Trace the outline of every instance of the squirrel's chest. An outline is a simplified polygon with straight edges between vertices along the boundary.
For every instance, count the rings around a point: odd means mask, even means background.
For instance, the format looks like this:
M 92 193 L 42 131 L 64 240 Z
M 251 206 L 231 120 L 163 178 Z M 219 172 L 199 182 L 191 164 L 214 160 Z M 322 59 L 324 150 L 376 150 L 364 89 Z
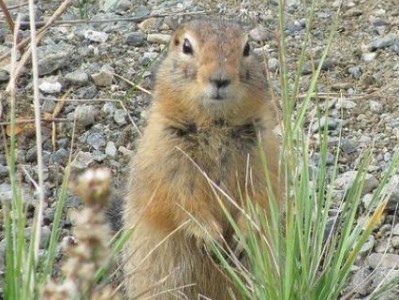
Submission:
M 216 177 L 225 176 L 229 173 L 236 173 L 237 169 L 245 168 L 245 164 L 248 158 L 248 156 L 258 152 L 259 148 L 257 146 L 259 140 L 258 137 L 259 130 L 252 123 L 233 127 L 223 126 L 216 126 L 209 128 L 198 128 L 192 125 L 183 129 L 170 128 L 171 132 L 177 148 L 180 153 L 207 173 L 212 174 Z

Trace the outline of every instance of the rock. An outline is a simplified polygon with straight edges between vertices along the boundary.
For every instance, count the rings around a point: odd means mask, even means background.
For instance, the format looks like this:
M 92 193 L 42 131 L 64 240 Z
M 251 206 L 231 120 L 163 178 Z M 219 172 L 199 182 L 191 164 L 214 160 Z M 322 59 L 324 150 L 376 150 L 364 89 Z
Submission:
M 314 60 L 313 62 L 311 61 L 305 62 L 302 72 L 303 75 L 307 75 L 312 73 L 314 68 L 314 70 L 316 70 L 320 62 L 320 60 Z M 325 71 L 333 69 L 335 65 L 335 62 L 331 60 L 324 60 L 322 65 L 321 70 Z
M 362 59 L 366 62 L 370 62 L 374 60 L 377 55 L 377 53 L 373 52 L 371 53 L 363 53 L 362 55 Z
M 105 160 L 106 156 L 103 152 L 98 150 L 94 150 L 93 153 L 93 157 L 95 161 L 99 162 L 103 162 Z
M 397 270 L 393 270 L 392 267 L 379 267 L 373 271 L 371 278 L 371 284 L 370 289 L 373 290 L 382 284 L 390 282 L 394 279 L 397 283 L 397 278 L 399 278 L 399 271 Z M 376 298 L 374 299 L 383 300 L 395 300 L 399 299 L 399 296 L 396 288 L 396 292 L 395 294 L 395 289 L 391 289 L 380 295 Z
M 145 37 L 142 33 L 138 32 L 133 32 L 131 33 L 130 33 L 126 36 L 125 43 L 128 45 L 136 46 L 140 46 L 143 45 Z
M 114 157 L 117 155 L 117 149 L 114 142 L 110 141 L 109 141 L 106 146 L 105 151 L 105 153 L 107 156 Z
M 335 160 L 335 156 L 329 152 L 327 152 L 326 155 L 326 160 L 325 162 L 327 166 L 329 166 L 333 165 Z M 319 166 L 319 165 L 321 162 L 321 157 L 319 153 L 315 152 L 311 157 L 311 159 L 314 163 L 315 166 Z
M 373 197 L 373 194 L 369 193 L 368 193 L 364 195 L 362 199 L 363 206 L 367 209 L 371 209 L 374 210 L 376 206 L 376 203 L 374 203 L 373 207 L 370 207 Z
M 142 55 L 142 59 L 141 63 L 145 65 L 146 65 L 150 63 L 156 59 L 159 55 L 159 53 L 153 52 L 145 52 L 143 56 Z
M 107 70 L 101 70 L 100 72 L 92 74 L 91 76 L 93 80 L 95 85 L 99 87 L 106 87 L 111 86 L 114 78 L 113 73 Z
M 371 276 L 370 278 L 371 271 L 367 268 L 361 268 L 354 274 L 351 280 L 351 284 L 350 284 L 354 292 L 355 292 L 363 296 L 367 295 L 368 293 L 368 289 L 370 285 L 371 281 Z
M 393 268 L 397 269 L 399 266 L 399 255 L 395 254 L 385 253 L 386 254 L 380 253 L 373 253 L 366 258 L 366 263 L 372 268 L 376 270 L 377 266 L 383 268 Z
M 339 109 L 352 109 L 356 107 L 356 103 L 350 100 L 348 100 L 343 98 L 338 99 L 338 100 L 336 104 L 336 108 Z
M 293 22 L 287 22 L 287 23 L 284 28 L 284 31 L 288 34 L 293 35 L 301 31 L 306 27 L 306 23 L 304 22 L 295 21 Z
M 107 102 L 107 104 L 106 102 L 102 108 L 102 112 L 106 114 L 105 115 L 109 116 L 111 115 L 113 116 L 115 112 L 116 108 L 115 103 L 111 102 Z
M 37 150 L 36 146 L 33 146 L 33 147 L 27 150 L 25 158 L 26 162 L 31 163 L 35 163 L 37 160 Z
M 383 19 L 379 18 L 374 18 L 371 20 L 371 24 L 376 27 L 383 26 L 384 26 L 388 25 L 387 21 Z
M 51 113 L 53 112 L 56 105 L 55 101 L 50 99 L 45 99 L 43 102 L 42 106 L 42 110 L 46 112 Z
M 341 144 L 341 148 L 344 153 L 349 154 L 356 152 L 356 151 L 358 147 L 352 140 L 348 139 L 342 139 Z
M 6 82 L 9 80 L 9 76 L 10 77 L 8 72 L 4 70 L 0 70 L 0 83 L 5 82 Z
M 390 195 L 386 209 L 389 211 L 395 211 L 399 202 L 399 175 L 396 174 L 392 176 L 387 185 L 385 185 L 382 192 L 386 195 Z
M 375 239 L 373 235 L 370 235 L 367 241 L 364 243 L 359 252 L 359 256 L 360 254 L 361 256 L 369 254 L 373 249 L 375 244 Z
M 7 183 L 3 183 L 1 184 L 0 185 L 0 199 L 4 201 L 11 201 L 12 197 L 12 192 L 11 185 Z
M 168 44 L 170 40 L 171 36 L 167 34 L 164 34 L 155 33 L 151 34 L 148 34 L 147 39 L 148 42 L 158 44 Z
M 379 49 L 388 47 L 393 45 L 398 37 L 397 36 L 397 35 L 393 33 L 390 33 L 382 37 L 380 37 L 374 40 L 368 44 L 368 49 L 371 51 L 375 51 Z
M 82 87 L 75 91 L 75 94 L 77 98 L 89 99 L 93 99 L 97 94 L 98 92 L 97 88 L 94 84 L 90 84 L 92 85 Z
M 95 117 L 97 113 L 95 106 L 91 105 L 81 105 L 77 106 L 73 115 L 73 116 L 76 120 L 77 124 L 78 124 L 84 127 L 94 124 L 95 120 Z
M 149 18 L 145 20 L 138 24 L 138 28 L 143 31 L 146 32 L 153 31 L 157 30 L 160 24 L 160 20 L 159 20 L 156 18 Z
M 76 70 L 76 71 L 66 74 L 65 77 L 66 82 L 73 85 L 82 86 L 86 85 L 89 81 L 89 77 L 87 73 L 81 70 Z
M 96 150 L 100 150 L 101 149 L 105 146 L 106 142 L 102 133 L 96 132 L 89 134 L 86 141 L 91 146 Z
M 279 62 L 278 59 L 274 58 L 270 58 L 268 61 L 268 69 L 273 72 L 277 70 L 279 66 Z
M 122 12 L 127 10 L 131 8 L 132 6 L 132 1 L 126 0 L 121 0 L 117 1 L 113 0 L 103 0 L 101 1 L 100 2 L 100 9 L 106 12 L 116 12 L 114 11 Z
M 84 32 L 84 37 L 89 40 L 93 42 L 102 43 L 106 42 L 108 38 L 108 34 L 104 32 L 101 32 L 92 30 L 88 30 Z
M 352 83 L 348 82 L 336 82 L 338 83 L 331 84 L 331 89 L 337 91 L 346 90 L 352 87 Z
M 399 249 L 399 236 L 393 236 L 391 239 L 391 244 L 395 249 Z
M 349 74 L 353 76 L 353 78 L 358 79 L 359 79 L 362 74 L 361 68 L 358 66 L 351 66 L 353 67 L 349 67 L 348 70 L 347 70 Z
M 382 104 L 376 101 L 370 100 L 369 104 L 370 108 L 371 111 L 375 113 L 381 113 L 383 108 Z
M 60 82 L 53 80 L 49 79 L 51 80 L 47 80 L 43 81 L 42 82 L 39 86 L 39 90 L 44 93 L 47 94 L 53 94 L 60 93 L 62 88 L 62 86 Z
M 261 26 L 256 26 L 258 27 L 254 28 L 251 30 L 249 32 L 250 37 L 255 41 L 263 41 L 267 40 L 268 34 L 267 30 L 265 27 Z
M 345 12 L 344 15 L 346 17 L 355 17 L 359 16 L 363 14 L 363 10 L 362 10 L 358 8 L 354 7 L 350 9 Z
M 39 76 L 47 75 L 71 63 L 72 54 L 75 47 L 65 44 L 59 44 L 57 45 L 41 46 L 37 48 L 38 52 L 38 62 Z
M 8 166 L 3 166 L 5 165 L 0 164 L 0 178 L 4 178 L 8 177 L 9 173 L 9 169 Z
M 126 118 L 127 114 L 127 112 L 125 110 L 121 109 L 117 109 L 114 114 L 114 121 L 119 125 L 123 125 L 127 124 Z
M 88 168 L 89 166 L 93 161 L 94 160 L 91 153 L 89 152 L 87 152 L 79 151 L 76 155 L 75 159 L 73 160 L 71 164 L 72 168 L 78 169 L 81 170 Z
M 53 163 L 61 165 L 65 165 L 65 164 L 67 161 L 69 156 L 69 152 L 63 148 L 61 148 L 54 152 L 51 159 Z
M 383 156 L 383 158 L 385 162 L 389 162 L 390 161 L 392 156 L 389 152 L 385 152 Z
M 338 123 L 337 119 L 323 116 L 323 117 L 320 118 L 320 120 L 315 120 L 315 121 L 312 126 L 312 132 L 316 133 L 317 132 L 324 129 L 327 125 L 327 129 L 329 130 L 333 130 L 337 128 L 338 124 Z
M 353 184 L 358 173 L 358 171 L 347 171 L 335 179 L 334 184 L 335 188 L 341 190 L 346 190 L 351 188 Z M 379 183 L 377 179 L 372 175 L 370 174 L 366 174 L 365 177 L 365 181 L 362 192 L 363 194 L 368 193 L 375 189 L 378 185 Z
M 395 53 L 399 55 L 399 38 L 397 39 L 396 40 L 392 48 L 392 49 Z
M 396 224 L 392 230 L 392 234 L 394 235 L 398 235 L 399 237 L 399 224 Z

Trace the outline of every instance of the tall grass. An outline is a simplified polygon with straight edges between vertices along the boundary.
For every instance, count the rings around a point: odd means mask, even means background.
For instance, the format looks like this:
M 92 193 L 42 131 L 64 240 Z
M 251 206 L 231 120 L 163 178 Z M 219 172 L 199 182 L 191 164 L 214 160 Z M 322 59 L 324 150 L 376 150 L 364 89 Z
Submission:
M 279 53 L 281 93 L 283 113 L 282 119 L 283 139 L 281 158 L 281 171 L 285 180 L 286 191 L 285 198 L 285 210 L 282 215 L 277 204 L 278 200 L 270 193 L 269 198 L 271 211 L 268 215 L 248 199 L 245 212 L 247 219 L 245 235 L 233 218 L 228 215 L 247 257 L 245 262 L 238 260 L 231 249 L 213 248 L 216 254 L 230 275 L 243 299 L 282 300 L 302 299 L 319 300 L 334 300 L 343 297 L 344 289 L 348 284 L 352 268 L 362 246 L 380 221 L 389 197 L 384 188 L 399 166 L 399 153 L 395 153 L 390 167 L 384 174 L 379 186 L 375 189 L 372 202 L 376 210 L 364 212 L 365 223 L 360 223 L 358 214 L 367 170 L 371 157 L 372 148 L 365 151 L 357 167 L 357 176 L 338 203 L 334 198 L 333 182 L 338 172 L 339 145 L 334 149 L 335 159 L 332 167 L 327 166 L 328 136 L 327 125 L 319 133 L 320 144 L 313 150 L 320 153 L 320 159 L 315 171 L 311 169 L 310 150 L 310 131 L 305 130 L 304 121 L 311 108 L 311 98 L 317 93 L 316 89 L 321 68 L 333 41 L 339 20 L 339 10 L 332 24 L 326 46 L 319 63 L 313 71 L 309 87 L 303 100 L 299 103 L 298 98 L 301 75 L 314 14 L 318 1 L 313 1 L 307 16 L 307 29 L 304 37 L 293 84 L 289 83 L 289 74 L 287 62 L 288 55 L 284 37 L 285 13 L 284 1 L 279 1 Z M 399 278 L 394 278 L 369 297 L 375 299 L 383 292 L 398 285 Z M 318 107 L 317 111 L 324 111 L 327 116 L 329 104 L 327 100 L 323 107 Z M 320 122 L 321 115 L 316 115 L 313 122 Z M 356 293 L 349 293 L 345 298 L 353 298 Z M 264 157 L 265 170 L 267 170 L 267 157 Z M 270 182 L 267 182 L 268 190 L 271 190 Z

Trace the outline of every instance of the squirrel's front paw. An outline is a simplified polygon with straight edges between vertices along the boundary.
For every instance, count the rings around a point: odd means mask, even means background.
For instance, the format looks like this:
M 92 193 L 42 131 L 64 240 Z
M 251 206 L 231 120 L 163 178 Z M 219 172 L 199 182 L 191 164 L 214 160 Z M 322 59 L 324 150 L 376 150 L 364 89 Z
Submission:
M 195 239 L 196 246 L 204 253 L 209 253 L 212 248 L 212 245 L 222 243 L 223 239 L 223 231 L 221 227 L 217 222 L 213 221 L 208 224 L 204 225 L 194 221 L 191 221 L 187 230 L 189 236 Z

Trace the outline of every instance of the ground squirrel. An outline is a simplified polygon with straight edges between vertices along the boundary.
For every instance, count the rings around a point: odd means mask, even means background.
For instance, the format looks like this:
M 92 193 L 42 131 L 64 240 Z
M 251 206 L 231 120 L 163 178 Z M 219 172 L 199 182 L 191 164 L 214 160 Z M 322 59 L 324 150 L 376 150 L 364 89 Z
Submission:
M 146 296 L 152 299 L 209 299 L 218 300 L 231 299 L 229 290 L 234 291 L 228 278 L 209 253 L 203 250 L 211 240 L 231 240 L 233 231 L 218 200 L 222 201 L 233 217 L 239 220 L 239 211 L 225 198 L 223 192 L 240 203 L 240 194 L 248 193 L 252 201 L 256 201 L 267 209 L 267 194 L 264 165 L 260 157 L 260 148 L 265 152 L 274 192 L 279 193 L 278 171 L 279 143 L 272 130 L 276 124 L 270 96 L 262 65 L 251 53 L 246 34 L 238 24 L 224 20 L 201 19 L 188 22 L 178 28 L 172 37 L 167 55 L 157 73 L 154 94 L 154 102 L 150 111 L 148 122 L 132 163 L 132 171 L 124 215 L 125 229 L 135 227 L 124 249 L 125 284 L 128 297 Z

